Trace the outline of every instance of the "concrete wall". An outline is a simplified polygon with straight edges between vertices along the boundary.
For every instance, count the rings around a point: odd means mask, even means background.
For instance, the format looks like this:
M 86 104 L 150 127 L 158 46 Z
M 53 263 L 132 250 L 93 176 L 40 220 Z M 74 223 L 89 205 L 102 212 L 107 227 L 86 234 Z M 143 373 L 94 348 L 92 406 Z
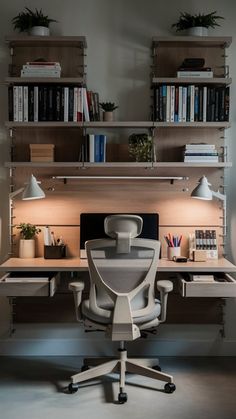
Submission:
M 187 11 L 191 13 L 217 11 L 219 15 L 226 17 L 221 27 L 210 31 L 210 35 L 233 36 L 233 44 L 230 49 L 228 61 L 233 82 L 231 93 L 231 113 L 232 127 L 226 135 L 230 151 L 230 158 L 234 161 L 236 157 L 235 129 L 236 99 L 236 84 L 234 78 L 236 71 L 236 46 L 235 42 L 236 30 L 235 22 L 236 14 L 236 4 L 234 0 L 207 0 L 183 0 L 179 2 L 155 0 L 70 0 L 66 2 L 62 0 L 40 1 L 40 3 L 28 0 L 27 6 L 31 8 L 39 7 L 51 17 L 59 21 L 51 26 L 53 35 L 85 35 L 88 43 L 88 88 L 100 91 L 100 101 L 110 100 L 118 103 L 117 119 L 135 120 L 146 120 L 149 114 L 149 74 L 151 37 L 157 35 L 171 35 L 171 24 L 176 21 L 180 11 Z M 162 341 L 159 352 L 166 354 L 198 353 L 203 354 L 232 354 L 235 348 L 236 330 L 234 323 L 236 312 L 236 299 L 227 301 L 226 310 L 226 339 L 219 340 L 218 328 L 210 326 L 177 326 L 162 326 L 159 338 Z M 12 339 L 2 339 L 0 347 L 1 353 L 29 353 L 34 354 L 77 353 L 79 341 L 80 348 L 88 348 L 88 336 L 84 336 L 73 325 L 63 328 L 53 325 L 31 327 L 22 325 Z M 7 138 L 3 123 L 7 118 L 7 88 L 0 85 L 0 241 L 1 259 L 7 254 L 7 194 L 8 186 L 7 173 L 2 165 L 5 160 L 9 160 Z M 8 50 L 4 43 L 5 34 L 13 34 L 11 19 L 27 4 L 22 0 L 13 0 L 7 3 L 2 0 L 0 23 L 0 81 L 7 75 Z M 227 174 L 228 192 L 228 241 L 229 257 L 236 263 L 236 252 L 235 239 L 236 235 L 235 192 L 235 178 L 236 170 L 234 166 Z M 8 306 L 3 299 L 0 316 L 0 330 L 2 334 L 7 331 L 9 317 Z M 152 347 L 152 351 L 158 351 L 158 341 L 151 339 L 146 348 L 150 354 L 148 347 Z M 99 342 L 99 337 L 92 340 L 95 353 L 101 347 L 93 342 Z M 81 346 L 82 340 L 87 342 Z

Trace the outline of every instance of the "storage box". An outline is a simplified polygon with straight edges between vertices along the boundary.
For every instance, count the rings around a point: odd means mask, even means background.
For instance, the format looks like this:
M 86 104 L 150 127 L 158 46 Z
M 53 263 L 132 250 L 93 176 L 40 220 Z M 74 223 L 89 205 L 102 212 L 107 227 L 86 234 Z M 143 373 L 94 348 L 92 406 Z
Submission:
M 54 144 L 30 144 L 30 161 L 33 162 L 53 162 L 54 160 Z
M 44 248 L 44 258 L 47 259 L 58 259 L 66 257 L 66 246 L 64 245 L 53 246 L 49 246 L 45 245 Z

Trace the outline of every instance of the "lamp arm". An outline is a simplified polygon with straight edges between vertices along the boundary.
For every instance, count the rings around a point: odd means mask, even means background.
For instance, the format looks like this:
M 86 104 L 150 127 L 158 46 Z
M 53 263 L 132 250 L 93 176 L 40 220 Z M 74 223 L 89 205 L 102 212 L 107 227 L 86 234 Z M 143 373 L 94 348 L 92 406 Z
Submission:
M 24 188 L 25 187 L 23 187 L 19 189 L 10 193 L 9 194 L 9 199 L 12 199 L 16 196 L 22 192 L 23 192 Z
M 226 195 L 225 195 L 218 191 L 217 192 L 213 191 L 212 190 L 212 195 L 217 198 L 223 201 L 223 208 L 226 209 Z

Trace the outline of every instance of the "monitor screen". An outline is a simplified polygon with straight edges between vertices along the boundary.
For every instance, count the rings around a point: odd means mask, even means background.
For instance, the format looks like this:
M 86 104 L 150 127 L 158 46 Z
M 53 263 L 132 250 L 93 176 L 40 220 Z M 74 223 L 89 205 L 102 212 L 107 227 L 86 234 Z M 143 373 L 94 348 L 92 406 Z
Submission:
M 85 245 L 86 240 L 96 239 L 109 237 L 104 233 L 104 220 L 107 216 L 113 213 L 82 213 L 80 217 L 80 258 L 86 258 Z M 143 228 L 141 233 L 139 237 L 144 238 L 158 240 L 159 236 L 159 215 L 156 213 L 132 213 L 132 214 L 141 216 L 143 220 Z

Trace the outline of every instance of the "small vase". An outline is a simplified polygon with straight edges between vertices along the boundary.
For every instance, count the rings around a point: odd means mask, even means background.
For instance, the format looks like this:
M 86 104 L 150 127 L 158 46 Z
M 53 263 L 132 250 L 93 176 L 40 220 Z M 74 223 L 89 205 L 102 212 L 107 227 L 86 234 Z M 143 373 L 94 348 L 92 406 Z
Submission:
M 24 239 L 20 239 L 19 250 L 19 257 L 22 258 L 34 258 L 35 256 L 35 240 L 33 239 L 27 239 L 29 240 Z
M 29 31 L 29 35 L 34 36 L 48 36 L 50 35 L 50 31 L 48 27 L 40 26 L 36 26 L 32 27 Z
M 188 31 L 186 31 L 189 36 L 208 36 L 208 28 L 199 26 L 195 26 L 197 27 L 192 27 L 188 29 L 186 30 Z
M 109 122 L 113 121 L 113 112 L 103 112 L 103 121 Z

